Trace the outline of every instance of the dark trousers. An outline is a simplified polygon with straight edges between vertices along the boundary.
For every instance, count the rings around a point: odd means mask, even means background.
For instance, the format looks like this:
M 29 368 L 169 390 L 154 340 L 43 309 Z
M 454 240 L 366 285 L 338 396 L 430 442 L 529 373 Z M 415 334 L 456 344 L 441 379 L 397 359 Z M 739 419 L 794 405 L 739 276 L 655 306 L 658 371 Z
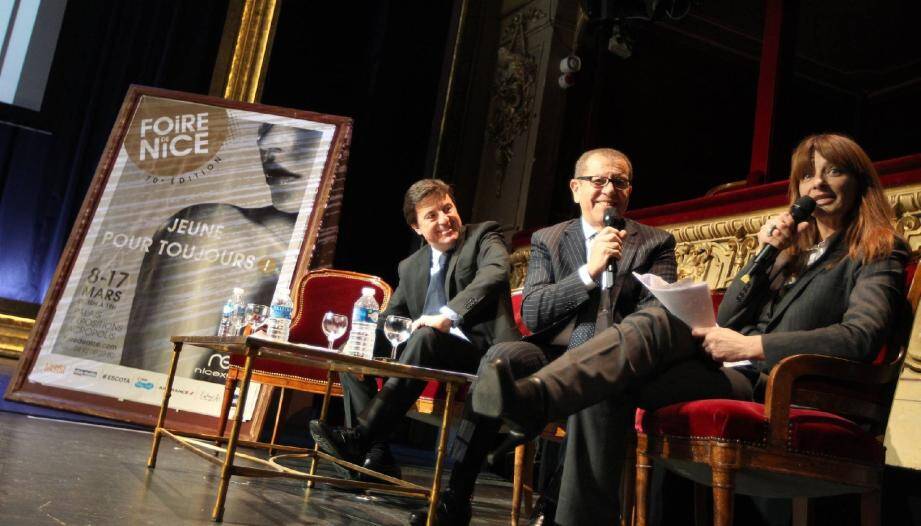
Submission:
M 398 361 L 403 364 L 470 373 L 476 370 L 484 351 L 462 338 L 427 327 L 423 327 L 413 332 L 407 341 Z M 388 415 L 402 415 L 409 409 L 425 388 L 426 381 L 397 378 L 388 378 L 379 394 L 374 377 L 365 376 L 363 381 L 348 373 L 341 373 L 340 378 L 345 396 L 346 421 L 348 426 L 353 427 L 359 424 L 368 424 L 367 409 L 373 406 L 372 401 L 376 397 L 385 399 Z M 395 418 L 376 418 L 371 421 L 371 436 L 380 439 L 385 439 L 399 419 Z
M 454 461 L 449 486 L 459 497 L 468 498 L 472 496 L 476 478 L 501 428 L 501 420 L 484 417 L 473 412 L 468 402 L 465 407 L 450 453 Z M 523 378 L 541 369 L 560 354 L 561 348 L 550 346 L 542 346 L 527 342 L 506 342 L 497 344 L 490 348 L 483 359 L 480 366 L 500 357 L 508 360 L 513 374 L 517 378 Z M 470 392 L 476 389 L 475 381 Z
M 741 373 L 720 367 L 704 354 L 686 326 L 661 308 L 649 308 L 627 316 L 618 324 L 601 332 L 584 344 L 567 352 L 536 373 L 546 387 L 549 416 L 553 420 L 569 415 L 567 422 L 567 443 L 556 517 L 556 522 L 563 525 L 616 522 L 619 515 L 619 487 L 625 453 L 624 446 L 636 406 L 652 410 L 674 403 L 696 399 L 721 398 L 751 399 L 752 385 Z

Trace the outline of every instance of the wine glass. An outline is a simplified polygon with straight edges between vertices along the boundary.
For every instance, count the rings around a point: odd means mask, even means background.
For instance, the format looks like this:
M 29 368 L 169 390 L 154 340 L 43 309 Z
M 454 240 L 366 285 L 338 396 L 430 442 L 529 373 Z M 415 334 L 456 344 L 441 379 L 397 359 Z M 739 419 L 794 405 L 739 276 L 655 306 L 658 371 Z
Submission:
M 258 331 L 267 321 L 269 314 L 269 307 L 261 304 L 250 303 L 246 305 L 244 317 L 244 334 L 247 335 Z
M 343 336 L 347 330 L 349 322 L 347 317 L 344 315 L 338 314 L 331 312 L 326 312 L 322 321 L 322 329 L 326 336 L 329 343 L 329 351 L 333 353 L 333 345 L 334 341 Z
M 409 338 L 411 331 L 412 320 L 408 318 L 394 315 L 390 315 L 385 318 L 384 331 L 385 335 L 392 345 L 391 360 L 397 360 L 397 347 Z

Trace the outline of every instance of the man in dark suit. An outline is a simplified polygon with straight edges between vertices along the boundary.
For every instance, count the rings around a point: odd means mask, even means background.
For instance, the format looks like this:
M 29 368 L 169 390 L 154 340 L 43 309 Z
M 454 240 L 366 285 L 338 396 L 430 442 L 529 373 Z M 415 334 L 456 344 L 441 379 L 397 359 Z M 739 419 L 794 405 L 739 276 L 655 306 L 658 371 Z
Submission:
M 386 310 L 379 317 L 376 345 L 388 345 L 382 333 L 383 322 L 390 314 L 413 318 L 412 332 L 399 359 L 400 363 L 472 373 L 476 370 L 485 351 L 494 343 L 520 339 L 511 310 L 508 252 L 497 222 L 463 225 L 449 186 L 438 179 L 424 179 L 413 184 L 405 194 L 403 209 L 407 224 L 428 243 L 398 265 L 399 283 Z M 357 425 L 345 428 L 333 428 L 317 421 L 310 422 L 310 431 L 322 450 L 334 456 L 374 470 L 398 475 L 385 442 L 393 428 L 422 392 L 425 382 L 399 378 L 388 378 L 379 393 L 371 380 L 359 381 L 354 376 L 342 374 L 341 379 L 347 398 L 347 407 L 357 414 Z
M 604 210 L 614 206 L 620 215 L 626 210 L 632 190 L 632 166 L 625 154 L 611 149 L 598 149 L 585 152 L 576 163 L 574 176 L 569 185 L 575 202 L 580 206 L 581 217 L 540 230 L 533 234 L 530 261 L 523 294 L 522 316 L 533 335 L 520 342 L 501 343 L 491 348 L 483 363 L 499 357 L 508 359 L 517 378 L 534 372 L 559 356 L 565 351 L 590 339 L 593 333 L 644 307 L 659 304 L 632 276 L 632 272 L 653 273 L 670 282 L 676 280 L 675 238 L 664 231 L 626 220 L 622 230 L 603 226 Z M 552 486 L 562 483 L 559 515 L 572 519 L 571 524 L 612 523 L 618 514 L 616 495 L 610 492 L 611 483 L 616 487 L 624 454 L 617 444 L 601 438 L 629 424 L 633 413 L 623 406 L 603 402 L 572 416 L 568 421 L 564 471 Z M 466 524 L 469 519 L 469 505 L 475 479 L 500 427 L 500 421 L 468 413 L 459 427 L 453 453 L 455 460 L 450 483 L 438 509 L 437 524 Z M 556 494 L 539 502 L 535 523 L 553 524 Z M 608 262 L 616 262 L 616 274 L 604 276 Z M 422 524 L 424 517 L 417 513 L 412 517 L 411 524 Z

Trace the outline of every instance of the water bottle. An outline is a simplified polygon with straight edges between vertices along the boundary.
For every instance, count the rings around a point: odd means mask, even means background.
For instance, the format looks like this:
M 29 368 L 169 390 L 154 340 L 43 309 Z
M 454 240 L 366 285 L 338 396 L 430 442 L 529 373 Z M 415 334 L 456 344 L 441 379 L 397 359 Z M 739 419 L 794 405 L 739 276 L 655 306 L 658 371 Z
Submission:
M 344 353 L 350 355 L 368 359 L 372 359 L 378 318 L 380 308 L 374 297 L 375 289 L 370 287 L 362 288 L 362 295 L 354 304 L 352 315 L 352 323 L 349 338 Z
M 267 321 L 267 334 L 269 338 L 282 341 L 288 341 L 293 308 L 293 303 L 287 291 L 283 291 L 276 294 L 272 302 L 270 309 L 270 315 Z
M 221 316 L 216 336 L 238 336 L 239 330 L 243 323 L 245 311 L 245 303 L 243 297 L 244 293 L 244 289 L 237 287 L 232 290 L 231 295 L 222 307 Z

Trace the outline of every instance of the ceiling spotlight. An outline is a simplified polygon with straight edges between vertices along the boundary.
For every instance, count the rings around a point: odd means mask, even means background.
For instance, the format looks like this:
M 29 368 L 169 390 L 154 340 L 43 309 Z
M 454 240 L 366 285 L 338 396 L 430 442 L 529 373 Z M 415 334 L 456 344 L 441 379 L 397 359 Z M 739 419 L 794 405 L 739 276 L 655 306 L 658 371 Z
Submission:
M 624 26 L 619 23 L 615 22 L 612 28 L 612 35 L 608 42 L 608 50 L 612 53 L 624 59 L 628 59 L 632 56 L 633 46 L 633 38 L 629 35 Z
M 581 59 L 577 55 L 571 54 L 561 60 L 560 65 L 560 71 L 565 74 L 570 73 L 575 73 L 581 71 Z

